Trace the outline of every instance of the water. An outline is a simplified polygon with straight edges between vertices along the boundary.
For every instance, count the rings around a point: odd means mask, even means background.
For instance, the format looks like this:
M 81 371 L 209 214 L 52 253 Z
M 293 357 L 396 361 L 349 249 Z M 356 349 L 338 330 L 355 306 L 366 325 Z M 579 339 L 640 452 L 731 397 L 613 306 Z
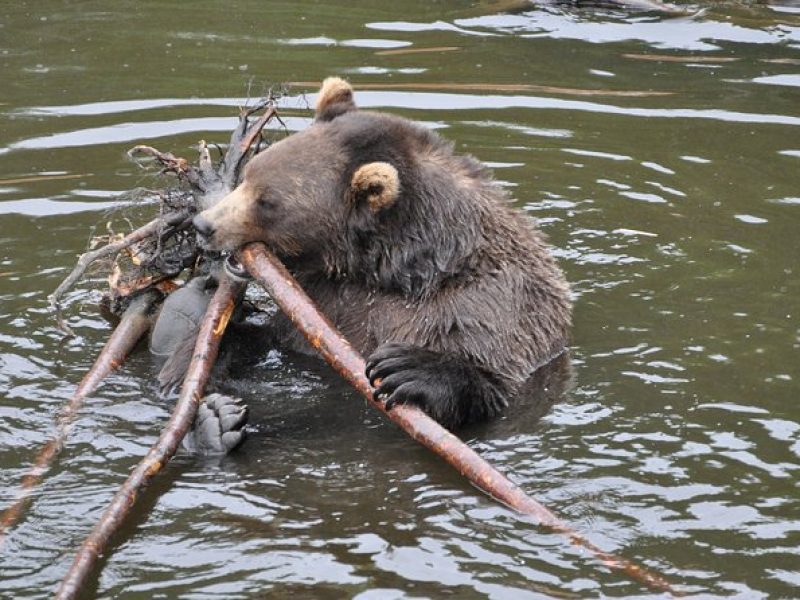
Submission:
M 473 447 L 598 545 L 652 567 L 697 597 L 797 597 L 800 578 L 798 351 L 800 347 L 800 241 L 800 15 L 797 8 L 723 2 L 696 16 L 669 17 L 621 10 L 526 6 L 509 13 L 495 12 L 502 3 L 449 2 L 259 3 L 7 2 L 0 9 L 1 179 L 54 176 L 0 187 L 0 507 L 7 505 L 36 450 L 51 432 L 53 418 L 110 333 L 95 307 L 103 285 L 101 273 L 68 296 L 68 316 L 79 337 L 63 341 L 45 302 L 91 236 L 149 218 L 154 206 L 130 207 L 132 189 L 166 184 L 125 159 L 126 149 L 141 142 L 191 157 L 197 140 L 225 141 L 243 97 L 259 95 L 268 82 L 317 81 L 330 74 L 347 75 L 360 89 L 359 104 L 423 121 L 487 163 L 549 236 L 576 293 L 573 358 L 576 386 L 543 417 L 526 410 L 465 433 Z M 242 453 L 218 460 L 179 456 L 150 489 L 109 556 L 93 590 L 100 598 L 246 598 L 267 595 L 331 598 L 468 597 L 640 597 L 649 591 L 605 569 L 583 552 L 491 502 L 370 409 L 322 366 L 265 352 L 256 368 L 235 368 L 227 385 L 250 401 L 254 430 Z M 155 439 L 169 409 L 154 398 L 150 360 L 140 352 L 89 399 L 63 453 L 0 555 L 0 597 L 50 597 L 79 544 L 127 473 Z M 292 129 L 307 125 L 306 100 L 295 94 L 285 106 Z

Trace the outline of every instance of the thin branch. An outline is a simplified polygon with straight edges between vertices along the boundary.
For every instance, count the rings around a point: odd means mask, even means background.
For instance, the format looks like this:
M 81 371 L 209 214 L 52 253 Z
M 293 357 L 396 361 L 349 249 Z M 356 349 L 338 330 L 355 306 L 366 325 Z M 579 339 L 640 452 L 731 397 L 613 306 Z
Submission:
M 137 145 L 127 151 L 128 157 L 135 158 L 135 155 L 139 154 L 151 157 L 161 164 L 164 172 L 172 172 L 181 177 L 189 178 L 189 173 L 193 168 L 186 158 L 176 157 L 172 154 L 162 152 L 150 146 L 144 145 Z
M 206 383 L 217 356 L 220 342 L 236 304 L 236 300 L 242 284 L 223 277 L 216 292 L 209 305 L 200 330 L 192 359 L 181 393 L 170 420 L 164 429 L 159 439 L 136 467 L 118 491 L 94 528 L 82 545 L 55 596 L 57 600 L 73 599 L 77 596 L 91 573 L 99 557 L 105 550 L 110 538 L 120 527 L 131 511 L 139 495 L 151 479 L 164 468 L 193 424 Z
M 274 106 L 270 106 L 261 117 L 253 124 L 244 138 L 240 143 L 240 148 L 243 153 L 248 152 L 253 143 L 260 134 L 265 126 L 273 117 L 277 115 L 277 111 Z
M 31 183 L 49 181 L 79 179 L 92 176 L 92 173 L 86 173 L 84 174 L 74 174 L 52 175 L 45 175 L 33 176 L 9 179 L 0 179 L 0 185 L 12 185 L 24 183 Z
M 432 83 L 364 83 L 359 86 L 365 89 L 388 90 L 434 90 L 463 92 L 467 91 L 509 93 L 534 92 L 560 95 L 581 96 L 641 97 L 667 96 L 676 93 L 671 91 L 645 90 L 627 90 L 572 88 L 532 84 L 461 83 L 444 82 Z M 319 87 L 319 83 L 299 81 L 289 84 L 296 87 Z
M 181 180 L 188 181 L 192 188 L 203 193 L 214 188 L 219 181 L 217 173 L 212 170 L 208 173 L 201 168 L 190 164 L 188 160 L 182 157 L 176 157 L 172 154 L 162 152 L 152 147 L 143 145 L 132 147 L 128 152 L 128 156 L 132 158 L 137 154 L 142 154 L 153 158 L 163 166 L 160 174 L 173 173 Z M 207 174 L 211 175 L 211 179 L 206 179 Z
M 216 175 L 208 146 L 205 140 L 201 140 L 199 143 L 199 154 L 198 163 L 200 172 L 202 177 L 207 180 L 211 179 Z
M 132 349 L 149 328 L 150 324 L 149 314 L 161 295 L 154 291 L 148 291 L 135 299 L 127 309 L 91 368 L 83 378 L 68 402 L 62 409 L 56 423 L 56 431 L 52 438 L 42 447 L 27 474 L 23 478 L 15 501 L 0 514 L 0 549 L 6 538 L 6 532 L 19 521 L 29 503 L 32 493 L 44 476 L 63 447 L 71 429 L 76 416 L 82 407 L 86 397 L 94 391 L 108 374 L 122 364 Z
M 251 155 L 252 145 L 268 122 L 278 114 L 272 97 L 259 102 L 254 106 L 240 109 L 239 123 L 231 135 L 229 146 L 219 169 L 220 176 L 225 186 L 230 190 L 237 186 L 239 174 L 244 164 Z M 250 122 L 250 117 L 257 112 L 266 108 L 265 113 L 255 121 Z

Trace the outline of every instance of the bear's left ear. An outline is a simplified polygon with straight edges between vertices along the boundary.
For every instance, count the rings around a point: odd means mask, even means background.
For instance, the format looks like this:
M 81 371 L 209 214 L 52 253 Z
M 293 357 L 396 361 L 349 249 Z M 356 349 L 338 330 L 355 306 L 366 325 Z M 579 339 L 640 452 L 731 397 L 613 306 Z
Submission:
M 395 167 L 385 162 L 374 162 L 363 165 L 356 170 L 351 180 L 351 196 L 355 204 L 366 202 L 375 213 L 392 205 L 398 197 L 400 190 L 400 183 L 398 173 Z
M 318 94 L 315 109 L 315 117 L 317 121 L 330 121 L 340 115 L 355 109 L 356 107 L 353 97 L 353 88 L 349 83 L 338 77 L 329 77 L 324 80 L 321 88 Z

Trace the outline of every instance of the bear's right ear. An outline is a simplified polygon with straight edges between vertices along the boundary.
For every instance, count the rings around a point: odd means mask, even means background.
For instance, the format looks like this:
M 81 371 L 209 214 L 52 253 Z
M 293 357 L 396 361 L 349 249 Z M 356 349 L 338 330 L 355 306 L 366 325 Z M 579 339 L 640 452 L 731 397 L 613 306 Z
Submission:
M 315 109 L 315 119 L 318 121 L 330 121 L 340 115 L 355 109 L 356 107 L 353 97 L 353 88 L 349 83 L 338 77 L 329 77 L 324 80 L 321 88 L 318 94 Z

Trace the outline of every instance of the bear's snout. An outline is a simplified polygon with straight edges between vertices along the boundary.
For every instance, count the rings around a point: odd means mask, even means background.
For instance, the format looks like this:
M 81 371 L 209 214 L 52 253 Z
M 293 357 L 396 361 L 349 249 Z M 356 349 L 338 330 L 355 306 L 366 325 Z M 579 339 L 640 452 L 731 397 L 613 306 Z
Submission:
M 215 228 L 212 223 L 201 214 L 199 214 L 193 218 L 193 224 L 201 239 L 201 243 L 208 244 L 211 240 L 215 232 Z

